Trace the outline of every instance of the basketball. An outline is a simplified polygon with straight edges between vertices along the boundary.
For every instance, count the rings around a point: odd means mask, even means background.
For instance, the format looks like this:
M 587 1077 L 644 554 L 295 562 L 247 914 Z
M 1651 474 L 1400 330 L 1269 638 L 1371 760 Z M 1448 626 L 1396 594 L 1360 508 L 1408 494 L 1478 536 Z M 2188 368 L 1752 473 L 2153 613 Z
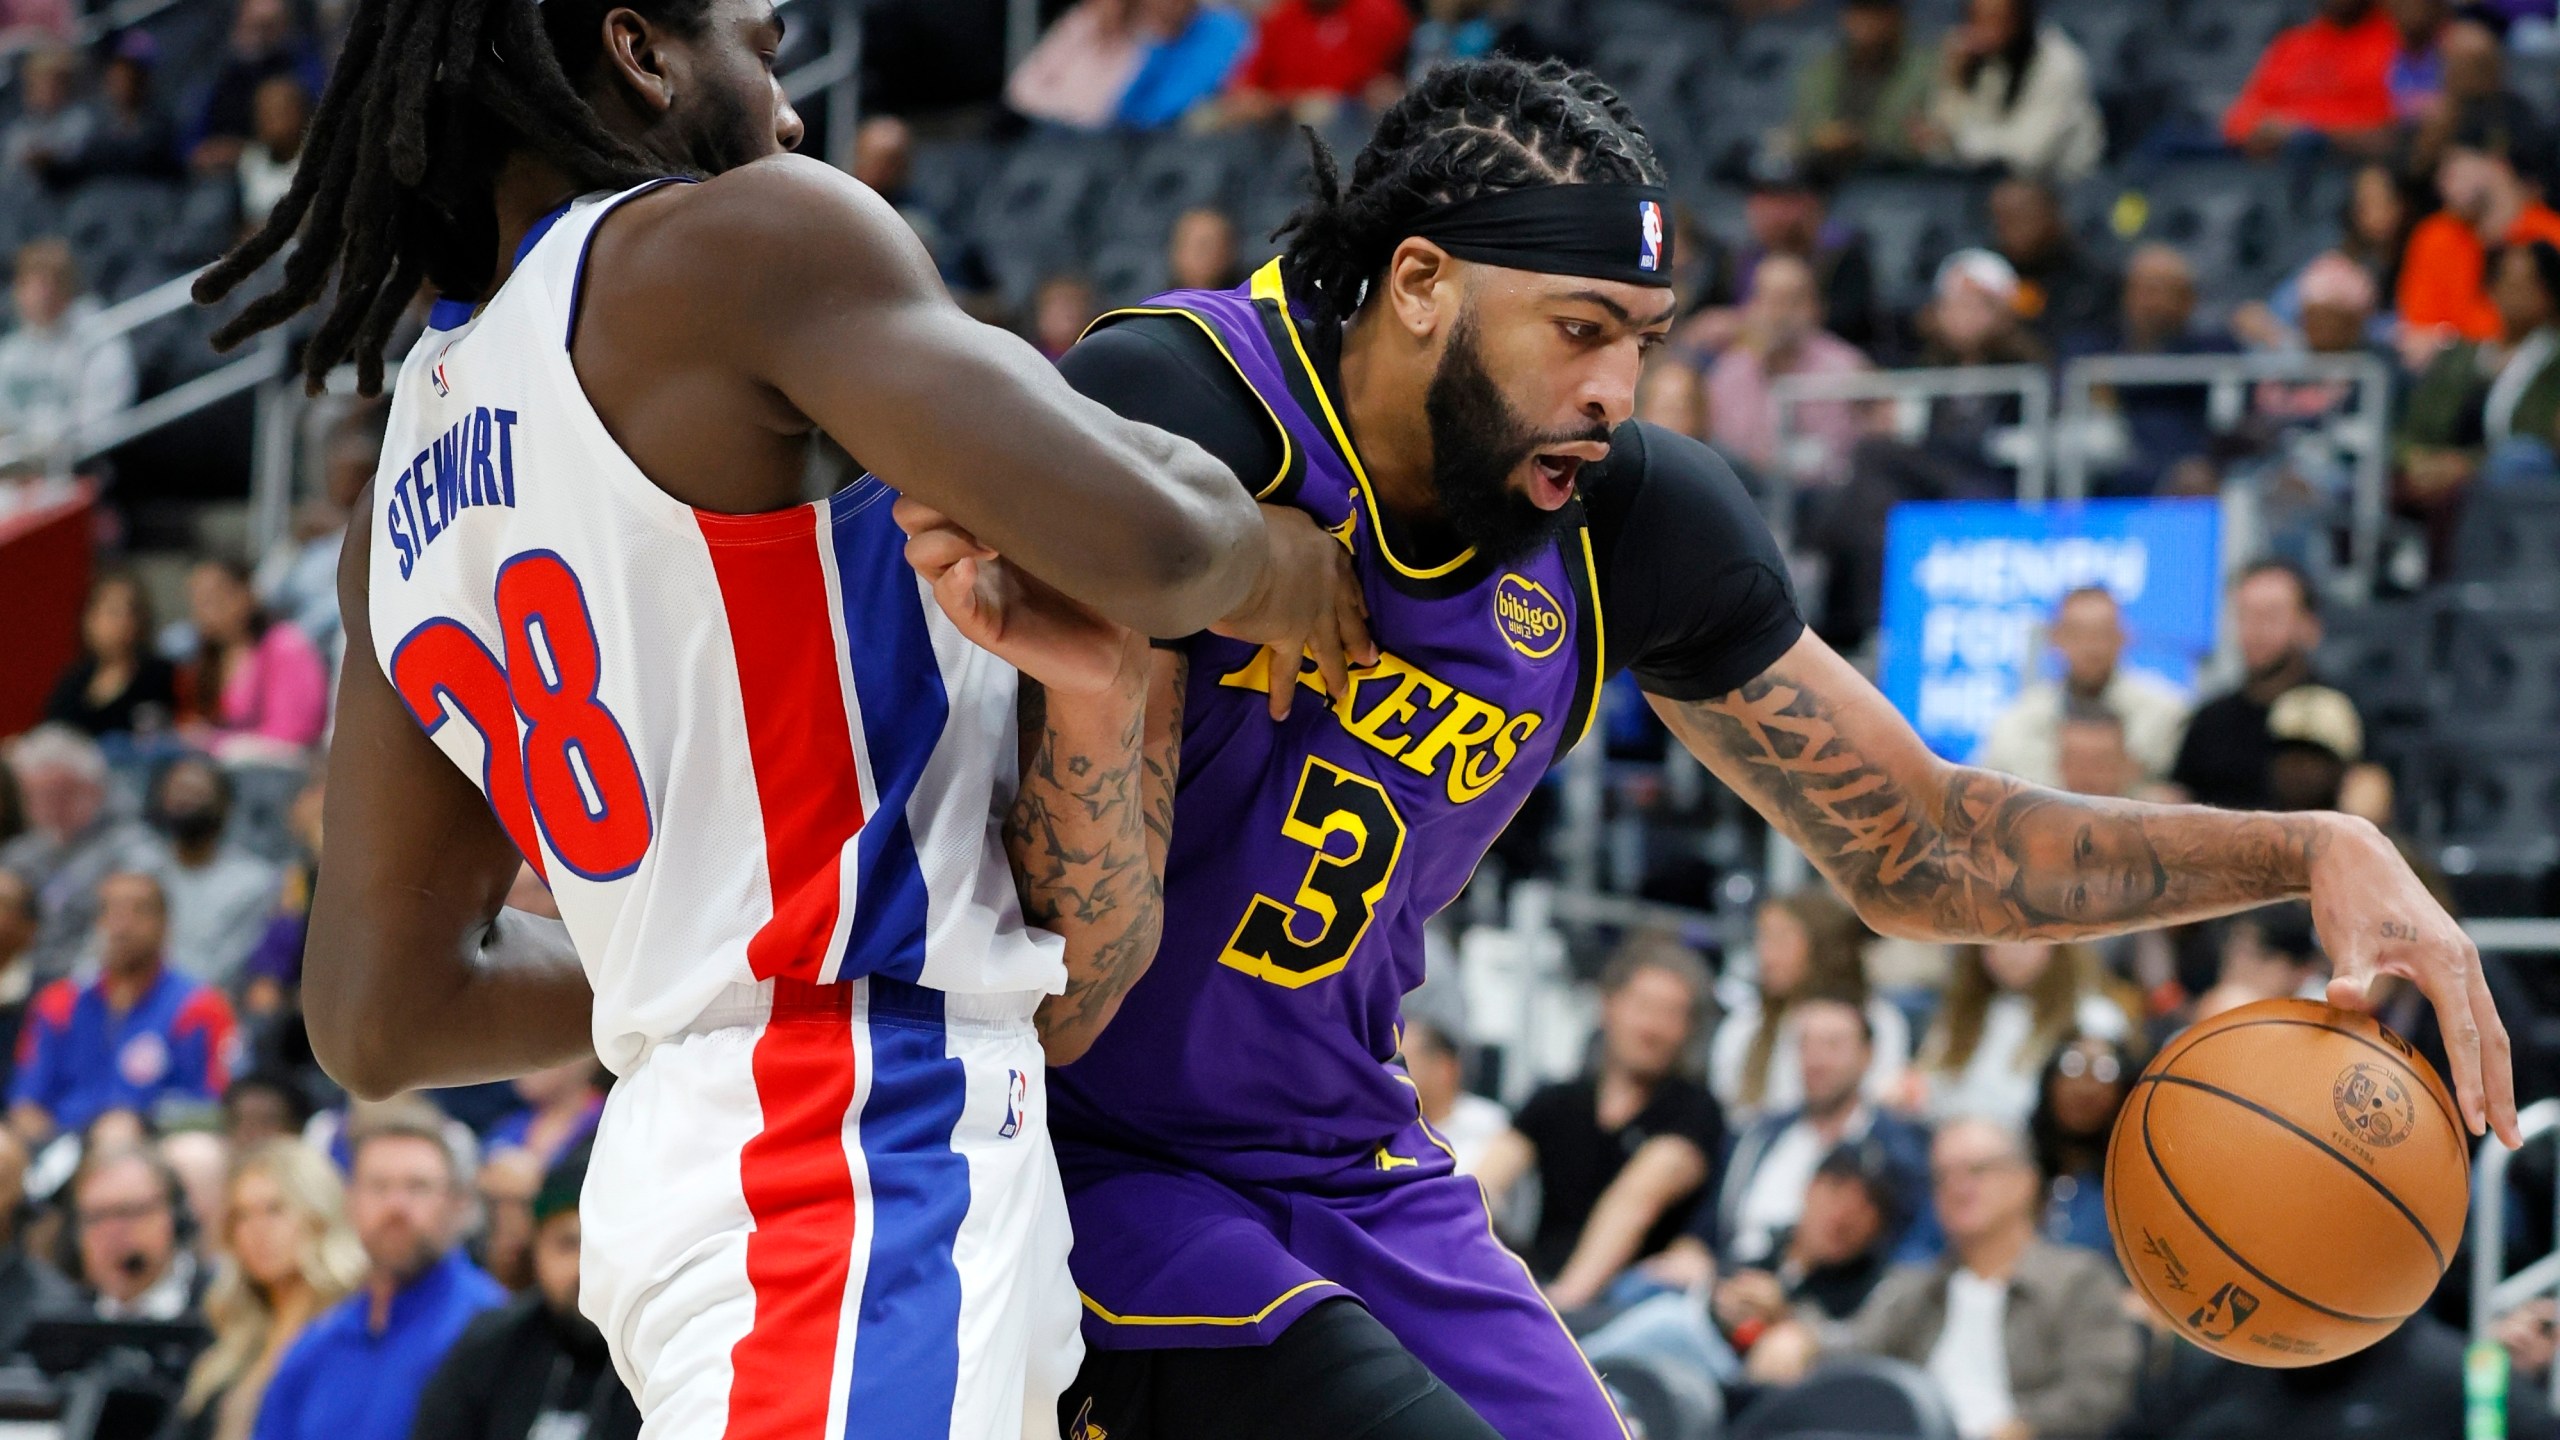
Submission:
M 2123 1269 L 2145 1300 L 2178 1334 L 2228 1359 L 2263 1367 L 2297 1367 L 2337 1359 L 2379 1341 L 2426 1301 L 2460 1242 L 2469 1202 L 2468 1136 L 2445 1084 L 2401 1038 L 2369 1017 L 2298 998 L 2244 1006 L 2179 1034 L 2138 1078 L 2113 1129 L 2104 1178 L 2109 1222 Z

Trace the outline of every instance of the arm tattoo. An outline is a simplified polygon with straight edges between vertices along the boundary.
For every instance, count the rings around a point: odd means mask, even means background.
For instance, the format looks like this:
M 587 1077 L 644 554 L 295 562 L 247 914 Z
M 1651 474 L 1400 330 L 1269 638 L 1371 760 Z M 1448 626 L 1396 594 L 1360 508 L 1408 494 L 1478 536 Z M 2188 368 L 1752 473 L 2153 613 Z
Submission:
M 1712 701 L 1662 702 L 1665 716 L 1698 755 L 1713 758 L 1747 798 L 1791 836 L 1871 922 L 1902 933 L 1941 939 L 2075 939 L 2200 919 L 2308 893 L 2311 863 L 2328 841 L 2326 831 L 2309 816 L 2240 813 L 2068 795 L 1985 770 L 1934 765 L 1922 776 L 1908 763 L 1889 767 L 1852 739 L 1827 697 L 1789 676 L 1773 672 Z
M 1042 688 L 1026 677 L 1021 683 L 1020 716 L 1025 754 L 1019 793 L 1002 830 L 1026 920 L 1067 940 L 1067 988 L 1041 1003 L 1036 1020 L 1044 1040 L 1091 1037 L 1151 962 L 1162 927 L 1162 861 L 1170 835 L 1182 675 L 1178 671 L 1174 687 L 1176 715 L 1168 733 L 1158 736 L 1142 706 L 1114 725 L 1082 725 L 1055 712 Z

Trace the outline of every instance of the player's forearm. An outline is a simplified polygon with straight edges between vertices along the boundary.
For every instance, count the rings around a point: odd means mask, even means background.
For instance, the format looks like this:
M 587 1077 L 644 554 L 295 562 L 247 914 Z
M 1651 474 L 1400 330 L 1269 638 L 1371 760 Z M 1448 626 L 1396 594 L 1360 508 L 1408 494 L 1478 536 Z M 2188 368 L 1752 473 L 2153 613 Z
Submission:
M 1925 940 L 2078 939 L 2196 920 L 2308 894 L 2314 861 L 2355 824 L 2340 815 L 2233 812 L 2068 795 L 1989 771 L 1951 765 L 1872 739 L 1881 733 L 1873 718 L 1826 702 L 1814 687 L 1774 672 L 1727 695 L 1703 702 L 1655 702 L 1674 731 L 1789 834 L 1870 924 L 1883 933 Z
M 414 953 L 361 954 L 358 947 L 395 944 L 387 934 L 351 943 L 316 923 L 303 988 L 304 1011 L 315 1055 L 331 1076 L 362 1098 L 382 1098 L 405 1090 L 505 1080 L 592 1054 L 592 991 L 562 922 L 513 910 L 503 910 L 452 946 Z
M 1019 793 L 1005 823 L 1005 842 L 1026 919 L 1066 940 L 1067 988 L 1043 1002 L 1035 1018 L 1051 1063 L 1069 1063 L 1090 1046 L 1151 962 L 1161 933 L 1163 867 L 1170 833 L 1183 661 L 1150 656 L 1154 670 L 1144 691 L 1073 698 L 1049 696 L 1027 678 L 1023 683 L 1023 723 L 1027 750 Z

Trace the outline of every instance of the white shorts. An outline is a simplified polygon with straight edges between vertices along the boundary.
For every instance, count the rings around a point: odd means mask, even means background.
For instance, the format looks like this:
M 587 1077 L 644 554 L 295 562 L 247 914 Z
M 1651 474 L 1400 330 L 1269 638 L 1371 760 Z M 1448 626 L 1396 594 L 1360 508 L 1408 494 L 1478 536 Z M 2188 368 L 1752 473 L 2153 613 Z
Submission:
M 1038 995 L 952 996 L 877 977 L 828 986 L 773 981 L 651 1050 L 614 1088 L 600 1125 L 582 1200 L 582 1308 L 601 1328 L 643 1415 L 646 1440 L 1055 1440 L 1057 1399 L 1080 1365 L 1079 1304 L 1068 1269 L 1069 1224 L 1046 1125 L 1043 1055 L 1028 1018 Z

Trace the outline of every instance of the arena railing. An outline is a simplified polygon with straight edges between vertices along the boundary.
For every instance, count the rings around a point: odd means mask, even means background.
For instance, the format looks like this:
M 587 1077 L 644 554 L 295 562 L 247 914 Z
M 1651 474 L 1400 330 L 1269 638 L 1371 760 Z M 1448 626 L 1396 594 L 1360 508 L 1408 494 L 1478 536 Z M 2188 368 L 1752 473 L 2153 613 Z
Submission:
M 2506 1180 L 2516 1155 L 2492 1136 L 2478 1144 L 2472 1171 L 2472 1211 L 2467 1239 L 2472 1255 L 2470 1338 L 2475 1345 L 2494 1342 L 2496 1320 L 2534 1299 L 2560 1297 L 2560 1252 L 2546 1255 L 2510 1275 L 2504 1274 L 2509 1196 Z M 2518 1115 L 2519 1128 L 2527 1145 L 2560 1132 L 2560 1100 L 2546 1099 L 2525 1107 Z M 2560 1407 L 2560 1364 L 2554 1364 L 2549 1380 L 2552 1402 Z M 2555 1227 L 2560 1227 L 2560 1208 L 2555 1208 Z
M 2051 443 L 2051 375 L 2041 366 L 2022 364 L 1877 370 L 1842 375 L 1781 377 L 1772 383 L 1778 464 L 1762 477 L 1771 483 L 1772 522 L 1782 541 L 1790 540 L 1794 492 L 1818 485 L 1808 435 L 1796 427 L 1797 407 L 1807 403 L 1893 403 L 1891 433 L 1915 443 L 1927 433 L 1932 402 L 1954 398 L 2017 395 L 2020 408 L 2020 423 L 1995 434 L 1988 459 L 2017 468 L 2019 498 L 2033 504 L 2048 496 Z
M 2057 499 L 2072 500 L 2087 496 L 2102 413 L 2095 394 L 2101 388 L 2207 387 L 2209 420 L 2219 433 L 2234 430 L 2249 409 L 2249 387 L 2260 382 L 2349 384 L 2356 388 L 2356 405 L 2325 420 L 2334 439 L 2354 456 L 2349 572 L 2355 596 L 2370 594 L 2380 558 L 2388 485 L 2391 370 L 2383 358 L 2369 354 L 2335 355 L 2300 352 L 2257 352 L 2225 355 L 2099 355 L 2074 360 L 2062 366 L 2059 405 L 2052 440 Z

